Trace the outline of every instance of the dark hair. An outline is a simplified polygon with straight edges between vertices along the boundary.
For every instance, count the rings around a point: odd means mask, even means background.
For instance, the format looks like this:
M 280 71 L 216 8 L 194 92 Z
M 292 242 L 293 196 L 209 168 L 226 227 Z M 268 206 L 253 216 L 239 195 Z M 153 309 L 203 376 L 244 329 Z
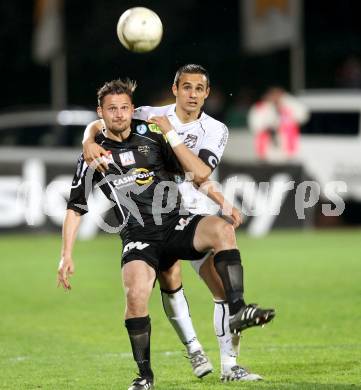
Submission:
M 107 82 L 97 91 L 98 105 L 102 107 L 103 101 L 105 96 L 109 95 L 122 94 L 127 94 L 130 98 L 132 100 L 134 90 L 135 90 L 137 85 L 136 82 L 128 78 L 122 80 L 120 79 Z
M 178 87 L 180 77 L 183 73 L 194 74 L 201 74 L 205 76 L 207 80 L 207 87 L 211 86 L 210 85 L 210 80 L 208 71 L 203 67 L 201 65 L 195 64 L 186 64 L 178 69 L 175 76 L 174 80 L 174 84 Z

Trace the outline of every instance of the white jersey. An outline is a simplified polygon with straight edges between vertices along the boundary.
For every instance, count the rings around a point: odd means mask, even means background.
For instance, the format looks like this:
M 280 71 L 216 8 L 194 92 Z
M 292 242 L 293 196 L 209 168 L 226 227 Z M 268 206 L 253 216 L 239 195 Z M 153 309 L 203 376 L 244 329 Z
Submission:
M 185 145 L 196 155 L 213 170 L 218 164 L 221 158 L 228 139 L 228 129 L 223 123 L 216 120 L 203 112 L 197 120 L 187 123 L 182 123 L 177 116 L 175 110 L 175 104 L 158 107 L 145 106 L 137 108 L 134 113 L 133 118 L 137 119 L 146 120 L 153 116 L 167 116 L 171 124 L 178 134 Z M 178 185 L 184 200 L 184 205 L 186 209 L 193 213 L 202 214 L 212 214 L 216 211 L 214 203 L 205 195 L 199 191 L 194 187 L 193 182 L 186 181 Z

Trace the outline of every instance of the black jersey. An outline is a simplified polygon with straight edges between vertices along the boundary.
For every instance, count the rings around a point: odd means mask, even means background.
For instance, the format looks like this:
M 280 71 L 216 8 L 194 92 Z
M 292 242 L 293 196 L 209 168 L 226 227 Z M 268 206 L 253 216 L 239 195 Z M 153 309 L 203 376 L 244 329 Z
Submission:
M 132 120 L 130 135 L 125 141 L 119 142 L 106 138 L 104 134 L 99 135 L 95 140 L 105 149 L 111 152 L 108 159 L 109 168 L 105 174 L 95 171 L 87 165 L 82 155 L 80 156 L 75 174 L 73 179 L 70 197 L 67 207 L 84 215 L 88 210 L 87 205 L 87 198 L 93 186 L 97 185 L 114 205 L 114 211 L 121 227 L 121 235 L 123 239 L 128 238 L 133 231 L 150 238 L 157 238 L 157 232 L 161 230 L 161 226 L 164 221 L 179 214 L 181 199 L 175 179 L 183 176 L 183 171 L 172 149 L 157 126 L 138 120 Z M 169 207 L 170 211 L 165 213 L 165 207 Z

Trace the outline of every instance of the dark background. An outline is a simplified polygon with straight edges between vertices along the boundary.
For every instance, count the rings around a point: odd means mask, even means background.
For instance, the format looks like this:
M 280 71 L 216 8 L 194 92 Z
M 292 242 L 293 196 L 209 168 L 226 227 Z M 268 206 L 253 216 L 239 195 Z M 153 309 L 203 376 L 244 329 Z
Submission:
M 163 91 L 170 88 L 176 69 L 186 63 L 201 63 L 211 71 L 212 85 L 221 89 L 226 96 L 228 106 L 234 102 L 241 88 L 249 91 L 252 100 L 270 85 L 279 84 L 289 89 L 289 49 L 279 50 L 267 55 L 249 55 L 242 50 L 240 18 L 240 0 L 228 0 L 212 2 L 191 0 L 153 1 L 76 1 L 65 0 L 64 18 L 68 81 L 68 106 L 84 106 L 92 108 L 96 106 L 95 91 L 106 80 L 127 76 L 138 80 L 139 88 L 135 97 L 136 105 L 149 104 L 162 98 Z M 356 0 L 330 1 L 320 1 L 304 0 L 303 5 L 304 18 L 303 26 L 306 55 L 306 88 L 335 88 L 349 86 L 340 75 L 346 59 L 361 57 L 361 43 L 360 2 Z M 0 97 L 0 111 L 8 109 L 50 105 L 50 66 L 36 64 L 32 57 L 31 41 L 34 25 L 34 1 L 6 1 L 0 2 L 0 55 L 2 90 Z M 124 49 L 118 41 L 115 30 L 118 18 L 126 9 L 134 6 L 147 6 L 158 13 L 164 25 L 164 37 L 159 47 L 153 52 L 146 54 L 135 54 Z M 351 87 L 361 87 L 356 80 Z

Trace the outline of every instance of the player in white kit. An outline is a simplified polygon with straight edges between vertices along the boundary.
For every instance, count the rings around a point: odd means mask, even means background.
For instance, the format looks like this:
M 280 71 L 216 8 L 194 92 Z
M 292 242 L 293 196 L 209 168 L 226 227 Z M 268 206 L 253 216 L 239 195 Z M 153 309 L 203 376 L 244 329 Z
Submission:
M 184 170 L 192 173 L 192 181 L 185 181 L 179 185 L 184 201 L 184 205 L 190 212 L 198 214 L 213 214 L 215 209 L 206 196 L 197 188 L 207 186 L 209 177 L 220 161 L 228 138 L 228 130 L 226 126 L 203 112 L 202 107 L 209 93 L 209 74 L 202 66 L 190 64 L 182 67 L 177 71 L 172 89 L 176 99 L 176 104 L 159 107 L 142 106 L 135 110 L 134 118 L 148 121 L 154 124 L 154 131 L 166 134 L 171 145 L 179 146 L 174 151 Z M 249 372 L 237 364 L 240 336 L 229 331 L 229 310 L 223 286 L 214 266 L 212 253 L 202 259 L 192 262 L 193 267 L 205 282 L 214 297 L 214 328 L 219 343 L 221 362 L 221 381 L 261 380 L 261 376 Z M 159 275 L 163 304 L 167 316 L 187 350 L 195 375 L 201 377 L 211 372 L 213 368 L 204 352 L 195 332 L 190 315 L 188 304 L 182 286 L 180 262 L 178 261 L 168 272 Z M 100 120 L 88 125 L 84 138 L 84 156 L 89 165 L 94 159 L 99 161 L 98 169 L 103 170 L 107 168 L 103 160 L 98 158 L 103 155 L 107 152 L 94 142 L 95 135 L 103 126 Z M 242 222 L 239 212 L 224 200 L 223 195 L 210 187 L 208 195 L 224 209 L 227 208 L 229 217 L 235 228 Z

